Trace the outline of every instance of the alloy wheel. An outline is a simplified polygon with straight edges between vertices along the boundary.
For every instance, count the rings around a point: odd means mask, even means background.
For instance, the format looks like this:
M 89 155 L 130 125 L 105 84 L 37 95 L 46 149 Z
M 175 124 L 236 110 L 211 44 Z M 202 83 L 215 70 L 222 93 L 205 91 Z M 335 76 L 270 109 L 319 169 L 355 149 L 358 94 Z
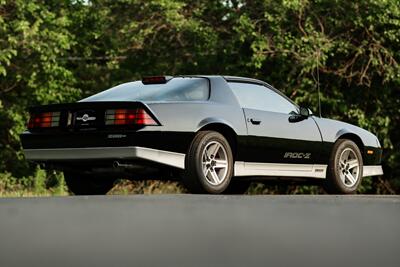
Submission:
M 344 149 L 339 158 L 339 170 L 338 168 L 340 178 L 343 183 L 346 187 L 352 187 L 356 184 L 359 179 L 360 171 L 360 163 L 358 158 L 354 150 L 350 148 L 345 148 L 347 149 Z
M 227 153 L 225 149 L 222 144 L 216 141 L 210 141 L 205 147 L 202 154 L 202 170 L 207 182 L 214 186 L 217 186 L 223 183 L 227 177 L 228 169 L 228 158 Z

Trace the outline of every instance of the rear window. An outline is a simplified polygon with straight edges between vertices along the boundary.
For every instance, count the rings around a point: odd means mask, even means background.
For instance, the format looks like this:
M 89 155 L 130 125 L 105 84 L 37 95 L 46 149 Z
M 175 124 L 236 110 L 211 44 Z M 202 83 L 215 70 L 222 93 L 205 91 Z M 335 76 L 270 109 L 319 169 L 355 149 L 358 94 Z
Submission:
M 145 85 L 140 81 L 138 81 L 122 84 L 84 99 L 81 101 L 201 101 L 209 99 L 209 87 L 208 80 L 204 78 L 184 78 L 178 77 L 180 78 L 173 78 L 165 84 L 153 84 Z

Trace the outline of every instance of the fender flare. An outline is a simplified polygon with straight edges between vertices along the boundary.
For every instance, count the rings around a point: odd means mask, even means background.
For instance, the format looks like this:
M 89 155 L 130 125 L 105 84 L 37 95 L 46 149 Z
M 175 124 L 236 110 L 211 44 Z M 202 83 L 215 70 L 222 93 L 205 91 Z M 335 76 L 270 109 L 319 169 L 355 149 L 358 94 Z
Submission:
M 363 149 L 365 146 L 364 142 L 362 141 L 361 137 L 352 131 L 345 128 L 343 128 L 336 133 L 334 142 L 335 142 L 339 141 L 337 140 L 343 137 L 347 137 L 347 139 L 349 139 L 355 142 L 359 147 L 361 151 L 361 153 L 363 153 Z
M 229 127 L 237 136 L 237 133 L 232 125 L 232 124 L 227 121 L 223 119 L 212 117 L 208 117 L 199 122 L 198 126 L 197 124 L 196 132 L 197 132 L 208 125 L 213 124 L 221 124 L 227 126 L 225 127 Z

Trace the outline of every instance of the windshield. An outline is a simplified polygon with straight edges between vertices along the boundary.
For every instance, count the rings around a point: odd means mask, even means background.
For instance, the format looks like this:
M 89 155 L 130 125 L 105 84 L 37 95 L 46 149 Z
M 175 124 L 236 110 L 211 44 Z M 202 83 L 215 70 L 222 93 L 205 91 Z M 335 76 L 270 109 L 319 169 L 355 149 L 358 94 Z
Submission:
M 84 99 L 80 101 L 203 101 L 209 99 L 209 87 L 208 80 L 204 78 L 192 77 L 179 77 L 172 79 L 165 84 L 153 84 L 145 85 L 140 81 L 131 82 L 119 85 Z

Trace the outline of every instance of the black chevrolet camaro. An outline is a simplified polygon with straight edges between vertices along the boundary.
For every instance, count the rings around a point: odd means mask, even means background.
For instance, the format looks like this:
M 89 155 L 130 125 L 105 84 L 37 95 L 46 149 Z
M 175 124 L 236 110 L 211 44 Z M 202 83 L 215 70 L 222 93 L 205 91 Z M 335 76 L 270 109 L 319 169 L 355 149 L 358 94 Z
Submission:
M 356 192 L 363 176 L 382 175 L 381 160 L 382 149 L 376 136 L 368 131 L 346 123 L 314 116 L 309 109 L 297 105 L 279 91 L 263 81 L 247 78 L 227 76 L 157 76 L 122 84 L 84 99 L 76 103 L 47 105 L 31 108 L 28 130 L 20 134 L 26 158 L 47 168 L 64 171 L 65 179 L 70 191 L 76 194 L 104 194 L 111 188 L 116 178 L 147 179 L 161 178 L 172 179 L 178 177 L 192 193 L 240 193 L 245 191 L 250 181 L 269 178 L 288 179 L 320 183 L 328 193 L 348 194 Z

